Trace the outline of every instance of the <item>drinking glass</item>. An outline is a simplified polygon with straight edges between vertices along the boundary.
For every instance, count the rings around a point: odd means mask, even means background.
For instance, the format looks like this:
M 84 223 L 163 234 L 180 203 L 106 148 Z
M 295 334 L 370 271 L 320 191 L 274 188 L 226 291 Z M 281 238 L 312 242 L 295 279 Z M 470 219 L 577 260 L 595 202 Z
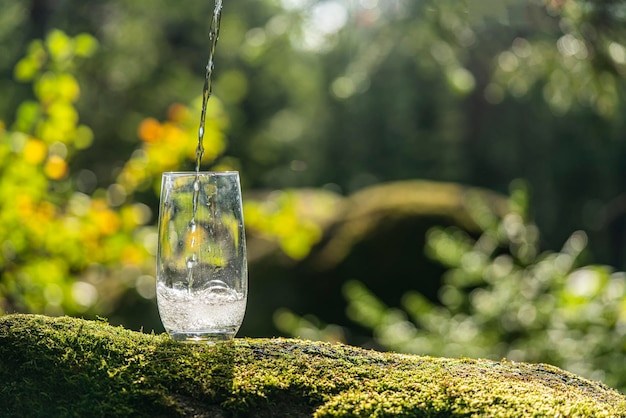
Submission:
M 247 295 L 247 261 L 239 174 L 235 172 L 167 172 L 162 175 L 158 228 L 157 277 L 157 303 L 161 320 L 168 334 L 175 340 L 193 342 L 228 340 L 233 338 L 242 323 L 246 307 Z

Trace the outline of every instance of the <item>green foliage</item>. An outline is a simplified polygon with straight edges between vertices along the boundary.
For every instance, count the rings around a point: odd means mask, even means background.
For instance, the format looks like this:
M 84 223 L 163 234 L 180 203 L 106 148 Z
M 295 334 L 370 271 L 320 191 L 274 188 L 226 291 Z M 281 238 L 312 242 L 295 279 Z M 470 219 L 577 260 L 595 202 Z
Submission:
M 177 343 L 163 335 L 147 335 L 102 323 L 69 318 L 53 318 L 31 315 L 11 315 L 0 318 L 0 412 L 4 416 L 197 416 L 354 417 L 445 417 L 482 416 L 513 417 L 555 416 L 620 416 L 626 414 L 626 397 L 601 384 L 589 381 L 551 366 L 499 361 L 434 358 L 375 352 L 343 345 L 288 339 L 242 339 L 211 345 Z
M 89 145 L 93 136 L 89 128 L 78 124 L 78 115 L 74 106 L 79 94 L 78 84 L 71 71 L 76 57 L 90 55 L 96 47 L 97 41 L 85 34 L 72 39 L 57 31 L 52 31 L 44 42 L 33 41 L 26 56 L 16 66 L 16 77 L 22 81 L 32 81 L 36 100 L 24 102 L 17 110 L 16 119 L 10 130 L 3 130 L 0 136 L 0 194 L 2 201 L 0 208 L 2 253 L 0 257 L 0 271 L 2 275 L 1 300 L 2 310 L 56 310 L 62 306 L 70 312 L 84 311 L 96 303 L 95 287 L 87 283 L 72 285 L 72 271 L 85 270 L 90 263 L 107 262 L 110 255 L 97 249 L 103 241 L 108 241 L 118 228 L 119 219 L 101 201 L 92 203 L 87 196 L 71 193 L 68 163 L 77 151 Z
M 305 193 L 298 194 L 292 190 L 276 191 L 264 200 L 248 199 L 244 207 L 244 215 L 246 222 L 246 226 L 252 233 L 262 236 L 268 240 L 277 242 L 283 252 L 294 260 L 298 260 L 307 256 L 312 248 L 322 237 L 322 225 L 326 219 L 332 216 L 338 203 L 339 198 L 331 193 Z
M 507 91 L 516 97 L 526 96 L 536 86 L 540 88 L 544 99 L 554 112 L 561 114 L 582 106 L 591 108 L 601 116 L 609 118 L 616 117 L 624 94 L 623 80 L 626 75 L 626 38 L 624 6 L 622 1 L 597 2 L 581 0 L 577 1 L 551 2 L 549 9 L 558 17 L 559 25 L 563 32 L 556 42 L 539 36 L 526 38 L 519 37 L 514 40 L 510 49 L 497 55 L 497 67 L 494 77 L 494 83 L 487 87 L 487 94 L 492 102 L 502 101 L 502 92 Z
M 87 33 L 71 37 L 59 30 L 53 30 L 44 39 L 32 41 L 25 57 L 17 62 L 14 72 L 18 81 L 32 84 L 34 98 L 24 101 L 16 110 L 14 122 L 9 126 L 0 121 L 0 274 L 0 312 L 45 312 L 51 314 L 107 314 L 114 310 L 121 296 L 133 287 L 146 299 L 154 296 L 153 259 L 156 241 L 155 226 L 150 226 L 151 210 L 146 204 L 132 201 L 134 192 L 158 184 L 162 171 L 176 169 L 184 160 L 193 160 L 197 126 L 188 107 L 180 104 L 173 105 L 164 123 L 151 118 L 142 121 L 138 129 L 141 144 L 119 171 L 117 181 L 98 188 L 94 173 L 87 168 L 72 170 L 73 162 L 92 145 L 95 135 L 89 127 L 80 123 L 77 105 L 81 91 L 75 74 L 83 59 L 92 57 L 98 49 L 98 41 Z M 226 123 L 218 101 L 213 100 L 206 128 L 205 161 L 212 161 L 222 152 L 224 145 L 222 131 Z
M 496 216 L 478 197 L 472 204 L 474 219 L 483 231 L 477 239 L 459 228 L 434 228 L 429 232 L 426 251 L 428 255 L 448 268 L 439 292 L 440 303 L 435 304 L 413 290 L 404 295 L 401 308 L 389 308 L 358 281 L 351 281 L 343 288 L 348 302 L 347 313 L 352 320 L 372 331 L 374 344 L 394 351 L 452 357 L 462 356 L 550 363 L 596 380 L 601 380 L 622 390 L 626 387 L 626 368 L 622 367 L 626 344 L 626 275 L 604 266 L 582 264 L 580 260 L 587 244 L 586 234 L 579 231 L 573 234 L 558 252 L 539 252 L 540 235 L 537 227 L 527 220 L 527 193 L 522 186 L 512 192 L 508 213 L 502 217 Z M 316 337 L 322 339 L 337 338 L 337 326 L 328 326 L 323 330 L 313 322 L 300 319 L 287 311 L 277 318 L 277 325 L 295 335 L 311 335 L 312 330 L 317 330 Z

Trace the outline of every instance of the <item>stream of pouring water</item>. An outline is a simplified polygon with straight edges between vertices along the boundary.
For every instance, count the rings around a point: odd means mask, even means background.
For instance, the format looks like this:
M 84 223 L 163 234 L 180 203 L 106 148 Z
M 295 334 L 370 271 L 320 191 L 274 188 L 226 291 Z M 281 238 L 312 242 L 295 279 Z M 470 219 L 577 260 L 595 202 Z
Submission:
M 196 152 L 196 173 L 198 174 L 200 170 L 200 166 L 204 151 L 203 141 L 207 106 L 208 101 L 212 93 L 212 77 L 214 69 L 214 56 L 219 36 L 222 6 L 222 0 L 216 0 L 209 32 L 210 48 L 206 68 L 203 92 L 203 97 L 198 136 L 198 144 Z
M 195 246 L 195 241 L 197 225 L 196 224 L 196 214 L 198 206 L 200 187 L 200 171 L 201 163 L 204 153 L 204 147 L 203 142 L 208 101 L 212 94 L 214 63 L 214 56 L 219 36 L 222 6 L 222 0 L 215 0 L 215 5 L 209 30 L 209 34 L 210 48 L 206 67 L 202 98 L 202 104 L 198 134 L 198 143 L 196 151 L 196 163 L 195 167 L 196 175 L 193 186 L 192 207 L 192 215 L 190 223 L 191 238 L 192 236 L 191 244 L 192 250 Z M 198 258 L 194 252 L 187 261 L 188 277 L 188 291 L 191 292 L 193 284 L 193 269 L 198 263 Z

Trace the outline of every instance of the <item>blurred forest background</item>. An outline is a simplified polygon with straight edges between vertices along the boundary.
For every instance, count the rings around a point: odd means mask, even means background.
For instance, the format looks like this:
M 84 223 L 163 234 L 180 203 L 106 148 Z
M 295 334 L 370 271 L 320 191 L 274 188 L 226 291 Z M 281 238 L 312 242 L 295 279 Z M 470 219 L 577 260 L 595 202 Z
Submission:
M 250 290 L 247 314 L 239 336 L 293 335 L 418 354 L 481 357 L 551 363 L 626 391 L 626 173 L 626 2 L 618 0 L 254 0 L 225 0 L 216 60 L 214 95 L 210 101 L 203 170 L 241 170 L 250 264 Z M 193 169 L 212 2 L 205 0 L 107 0 L 3 0 L 0 10 L 0 308 L 4 313 L 27 312 L 105 318 L 133 329 L 162 332 L 154 298 L 157 202 L 162 171 Z

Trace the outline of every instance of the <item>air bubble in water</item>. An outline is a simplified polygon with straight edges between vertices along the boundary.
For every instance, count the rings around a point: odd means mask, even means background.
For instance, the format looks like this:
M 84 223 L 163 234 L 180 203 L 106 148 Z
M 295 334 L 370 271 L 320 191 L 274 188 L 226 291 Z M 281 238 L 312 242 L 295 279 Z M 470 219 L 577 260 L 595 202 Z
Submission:
M 194 268 L 198 263 L 198 262 L 194 253 L 194 255 L 187 259 L 187 269 L 190 270 Z

